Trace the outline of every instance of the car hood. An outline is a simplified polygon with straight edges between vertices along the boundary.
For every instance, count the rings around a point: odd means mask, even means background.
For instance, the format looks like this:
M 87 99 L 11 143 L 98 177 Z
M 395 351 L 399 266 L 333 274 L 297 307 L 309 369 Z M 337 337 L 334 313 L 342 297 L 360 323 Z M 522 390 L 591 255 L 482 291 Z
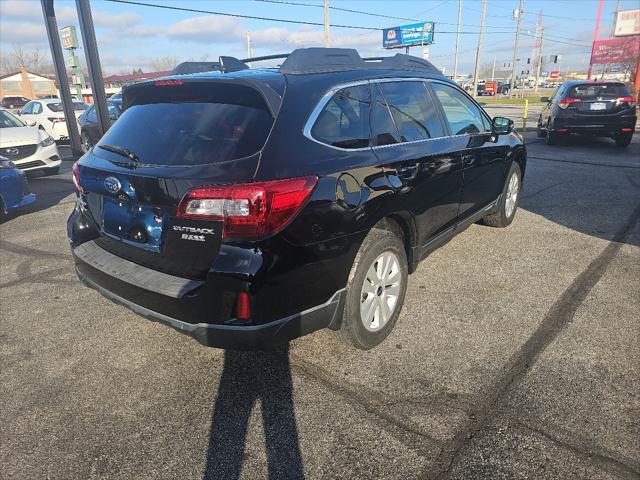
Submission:
M 23 126 L 25 127 L 18 127 L 0 128 L 0 147 L 10 147 L 15 146 L 36 144 L 40 142 L 40 135 L 38 129 L 35 127 Z

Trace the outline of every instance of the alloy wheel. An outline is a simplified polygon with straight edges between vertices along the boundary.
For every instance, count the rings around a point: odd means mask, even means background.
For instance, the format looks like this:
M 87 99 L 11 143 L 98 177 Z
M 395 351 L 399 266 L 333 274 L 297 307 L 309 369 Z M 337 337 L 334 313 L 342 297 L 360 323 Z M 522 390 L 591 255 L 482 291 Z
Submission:
M 519 193 L 519 179 L 517 173 L 514 172 L 510 178 L 507 190 L 505 205 L 505 213 L 508 218 L 510 218 L 514 212 L 516 206 Z
M 391 251 L 385 251 L 377 257 L 375 261 L 370 265 L 364 280 L 361 291 L 360 310 L 361 321 L 368 331 L 376 332 L 382 329 L 388 322 L 395 312 L 401 290 L 402 274 L 401 276 L 399 258 Z

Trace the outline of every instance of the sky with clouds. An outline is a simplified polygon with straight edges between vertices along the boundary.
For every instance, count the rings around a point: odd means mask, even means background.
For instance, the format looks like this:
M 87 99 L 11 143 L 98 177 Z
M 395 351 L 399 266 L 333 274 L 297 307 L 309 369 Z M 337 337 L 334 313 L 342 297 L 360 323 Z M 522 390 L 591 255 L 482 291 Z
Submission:
M 215 15 L 199 12 L 187 12 L 98 0 L 92 0 L 91 4 L 103 69 L 106 75 L 139 67 L 148 72 L 154 57 L 175 56 L 183 60 L 198 59 L 204 56 L 214 60 L 218 55 L 246 56 L 246 32 L 251 32 L 254 56 L 286 52 L 298 47 L 322 46 L 322 27 Z M 533 56 L 536 22 L 541 11 L 545 35 L 545 54 L 560 54 L 562 69 L 586 69 L 598 4 L 598 0 L 525 0 L 525 13 L 522 18 L 521 59 Z M 437 66 L 452 72 L 458 5 L 458 0 L 330 0 L 331 7 L 363 11 L 371 14 L 436 21 L 435 42 L 429 48 L 429 59 Z M 313 22 L 323 22 L 322 2 L 318 0 L 290 0 L 307 6 L 251 0 L 141 0 L 142 2 L 190 9 Z M 40 3 L 36 0 L 0 0 L 0 53 L 10 51 L 15 43 L 49 52 Z M 518 0 L 487 0 L 486 32 L 481 53 L 481 63 L 496 61 L 499 66 L 512 59 L 515 23 L 511 13 L 518 5 Z M 473 70 L 481 13 L 481 0 L 462 0 L 462 28 L 459 63 L 459 71 L 469 73 Z M 338 27 L 331 27 L 332 46 L 357 48 L 363 56 L 383 55 L 381 31 Z M 331 9 L 330 17 L 331 24 L 366 27 L 377 29 L 405 24 L 411 21 Z M 59 27 L 78 24 L 74 0 L 54 0 Z M 601 28 L 600 38 L 608 37 L 611 32 L 616 0 L 605 0 Z M 638 8 L 638 0 L 620 0 L 620 10 Z M 411 53 L 421 55 L 420 48 L 414 48 Z

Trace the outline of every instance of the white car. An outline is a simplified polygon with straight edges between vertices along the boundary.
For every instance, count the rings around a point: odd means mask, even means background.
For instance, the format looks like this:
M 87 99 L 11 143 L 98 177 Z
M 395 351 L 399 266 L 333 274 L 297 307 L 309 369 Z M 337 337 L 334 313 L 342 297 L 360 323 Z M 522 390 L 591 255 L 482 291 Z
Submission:
M 60 99 L 39 99 L 30 101 L 20 110 L 19 114 L 22 119 L 27 125 L 34 126 L 48 133 L 55 141 L 68 139 L 68 131 L 65 119 L 64 110 Z M 87 106 L 82 102 L 75 101 L 73 102 L 76 119 L 83 113 Z
M 29 126 L 5 109 L 0 107 L 0 156 L 6 157 L 10 160 L 20 169 L 24 171 L 42 170 L 46 174 L 50 175 L 58 173 L 62 161 L 53 138 L 46 132 L 33 126 Z

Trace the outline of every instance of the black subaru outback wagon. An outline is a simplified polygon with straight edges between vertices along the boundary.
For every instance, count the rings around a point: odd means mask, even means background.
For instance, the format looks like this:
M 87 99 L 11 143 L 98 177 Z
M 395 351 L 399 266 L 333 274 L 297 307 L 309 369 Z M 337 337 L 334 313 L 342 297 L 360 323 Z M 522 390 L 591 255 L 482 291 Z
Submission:
M 357 348 L 370 349 L 382 341 L 395 326 L 404 300 L 409 275 L 423 258 L 474 222 L 500 227 L 509 226 L 516 212 L 526 161 L 524 142 L 509 120 L 499 117 L 491 120 L 471 97 L 427 62 L 407 55 L 363 60 L 355 50 L 310 48 L 289 53 L 279 68 L 254 70 L 239 60 L 223 56 L 215 71 L 175 75 L 126 87 L 122 115 L 95 146 L 74 165 L 73 176 L 78 196 L 76 206 L 68 221 L 68 233 L 79 279 L 108 298 L 146 317 L 178 329 L 208 346 L 262 349 L 328 326 Z

